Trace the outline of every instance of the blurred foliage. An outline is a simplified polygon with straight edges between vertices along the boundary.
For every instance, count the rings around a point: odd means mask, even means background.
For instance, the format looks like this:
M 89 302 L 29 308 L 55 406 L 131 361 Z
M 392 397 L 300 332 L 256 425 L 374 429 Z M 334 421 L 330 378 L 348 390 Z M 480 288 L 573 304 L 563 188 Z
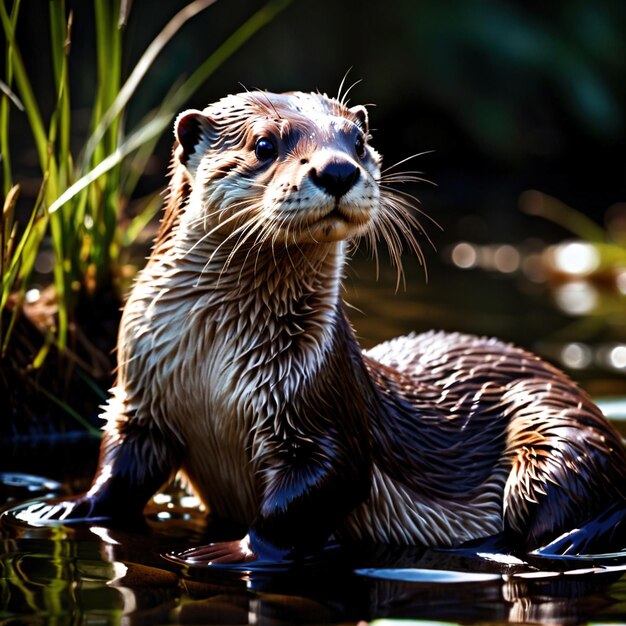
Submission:
M 350 77 L 363 83 L 352 93 L 354 99 L 377 105 L 371 117 L 376 129 L 386 131 L 375 138 L 386 154 L 406 155 L 408 150 L 427 149 L 446 150 L 474 161 L 478 155 L 496 161 L 503 158 L 519 160 L 531 156 L 566 156 L 573 145 L 594 143 L 612 146 L 625 139 L 626 123 L 626 3 L 609 0 L 555 0 L 545 3 L 516 0 L 445 0 L 402 0 L 345 2 L 320 0 L 296 2 L 280 22 L 270 25 L 255 49 L 254 60 L 241 56 L 200 93 L 203 102 L 236 88 L 238 80 L 248 86 L 261 86 L 272 90 L 317 89 L 334 93 L 346 71 L 352 67 Z M 178 54 L 187 61 L 194 51 L 179 49 Z M 400 132 L 391 137 L 388 129 L 396 125 Z M 221 6 L 220 20 L 228 12 Z
M 246 22 L 194 71 L 167 94 L 156 111 L 151 111 L 131 130 L 125 128 L 125 111 L 129 101 L 162 49 L 187 21 L 216 1 L 195 0 L 184 7 L 150 43 L 124 82 L 122 77 L 123 57 L 119 2 L 94 2 L 95 49 L 97 86 L 91 108 L 90 136 L 77 155 L 71 149 L 74 134 L 70 101 L 72 80 L 80 81 L 82 72 L 91 72 L 91 66 L 80 63 L 77 76 L 69 71 L 73 29 L 84 27 L 74 23 L 74 13 L 67 10 L 64 0 L 49 2 L 50 55 L 55 103 L 48 122 L 44 121 L 36 90 L 44 85 L 33 86 L 16 40 L 17 21 L 20 16 L 20 0 L 14 0 L 9 13 L 4 2 L 0 3 L 0 16 L 6 40 L 6 78 L 0 113 L 2 144 L 2 183 L 5 208 L 2 223 L 2 311 L 9 301 L 9 296 L 17 287 L 22 302 L 35 258 L 45 234 L 50 236 L 54 253 L 53 270 L 58 309 L 55 339 L 61 348 L 67 347 L 68 331 L 81 292 L 91 293 L 108 288 L 115 272 L 120 246 L 130 244 L 129 233 L 135 235 L 156 211 L 160 203 L 149 198 L 140 203 L 141 209 L 132 222 L 122 221 L 123 211 L 134 192 L 158 137 L 170 124 L 174 114 L 190 96 L 223 61 L 287 5 L 289 0 L 273 0 Z M 31 209 L 28 225 L 21 235 L 23 245 L 14 247 L 11 242 L 16 236 L 15 201 L 19 187 L 14 186 L 9 135 L 11 104 L 18 104 L 27 116 L 38 157 L 42 191 Z M 22 142 L 16 148 L 24 151 Z
M 0 20 L 4 37 L 4 73 L 0 85 L 0 148 L 1 163 L 0 204 L 3 208 L 0 223 L 0 266 L 2 277 L 0 297 L 0 388 L 12 397 L 21 371 L 27 382 L 82 423 L 81 416 L 60 397 L 50 391 L 50 380 L 44 386 L 27 377 L 42 366 L 51 349 L 65 363 L 57 375 L 63 389 L 77 364 L 93 376 L 109 371 L 107 355 L 113 348 L 116 329 L 102 351 L 86 329 L 93 323 L 104 325 L 117 320 L 121 297 L 113 294 L 120 266 L 120 250 L 129 245 L 161 206 L 160 189 L 150 191 L 146 197 L 137 197 L 137 189 L 159 137 L 171 124 L 174 114 L 223 62 L 287 6 L 291 0 L 270 0 L 229 34 L 207 57 L 206 51 L 196 66 L 172 87 L 153 110 L 145 111 L 132 125 L 127 123 L 126 108 L 163 49 L 188 21 L 217 1 L 197 0 L 185 4 L 150 41 L 125 78 L 124 31 L 122 27 L 129 15 L 120 16 L 120 6 L 129 7 L 128 2 L 94 0 L 92 13 L 82 13 L 82 5 L 69 10 L 65 0 L 50 0 L 44 13 L 35 13 L 47 27 L 48 56 L 26 38 L 26 60 L 18 36 L 21 22 L 32 15 L 32 6 L 17 0 L 0 0 Z M 27 301 L 35 263 L 45 248 L 51 246 L 53 298 L 39 297 L 39 307 Z M 71 64 L 73 35 L 90 25 L 76 20 L 76 16 L 91 17 L 94 37 L 89 40 L 91 57 Z M 87 134 L 81 124 L 86 110 L 74 112 L 71 99 L 85 78 L 97 77 L 89 104 Z M 24 153 L 33 148 L 36 155 L 36 171 L 25 176 L 18 166 Z M 11 137 L 15 116 L 25 115 L 30 133 Z M 23 178 L 32 188 L 34 176 L 38 193 L 18 203 Z M 31 80 L 31 72 L 37 76 L 44 64 L 49 81 Z M 39 340 L 24 326 L 25 318 L 41 333 Z M 135 204 L 133 215 L 127 211 L 131 199 Z M 89 368 L 90 361 L 101 366 L 104 359 L 105 367 Z
M 258 87 L 278 91 L 296 89 L 335 92 L 345 72 L 364 83 L 353 91 L 354 99 L 378 104 L 371 116 L 376 142 L 389 163 L 421 150 L 435 149 L 424 169 L 440 186 L 436 191 L 420 190 L 432 215 L 434 204 L 445 208 L 437 218 L 446 226 L 473 209 L 489 216 L 489 237 L 516 230 L 515 201 L 522 189 L 539 188 L 588 213 L 591 207 L 608 207 L 626 194 L 626 174 L 623 155 L 626 131 L 626 3 L 609 0 L 554 0 L 549 3 L 529 3 L 518 0 L 406 0 L 338 2 L 334 0 L 296 1 L 280 20 L 272 21 L 290 0 L 217 1 L 206 14 L 174 23 L 164 37 L 166 17 L 200 3 L 178 0 L 160 4 L 134 0 L 124 28 L 118 29 L 119 4 L 114 0 L 0 0 L 4 53 L 0 87 L 1 206 L 0 255 L 2 274 L 0 336 L 5 354 L 16 317 L 22 309 L 37 254 L 51 242 L 58 314 L 35 363 L 41 363 L 48 348 L 70 346 L 82 298 L 112 287 L 120 264 L 120 256 L 159 209 L 169 138 L 158 144 L 173 116 L 193 95 L 196 108 L 229 92 Z M 240 56 L 232 53 L 263 27 L 263 31 Z M 105 314 L 98 304 L 87 309 L 87 317 Z
M 478 144 L 484 143 L 493 150 L 506 154 L 524 147 L 528 139 L 524 134 L 531 122 L 549 122 L 548 116 L 561 109 L 588 132 L 605 138 L 624 132 L 624 77 L 626 66 L 626 3 L 565 1 L 540 4 L 484 0 L 469 3 L 462 0 L 442 2 L 423 1 L 407 4 L 408 14 L 407 24 L 414 76 L 429 94 L 446 108 L 473 137 Z

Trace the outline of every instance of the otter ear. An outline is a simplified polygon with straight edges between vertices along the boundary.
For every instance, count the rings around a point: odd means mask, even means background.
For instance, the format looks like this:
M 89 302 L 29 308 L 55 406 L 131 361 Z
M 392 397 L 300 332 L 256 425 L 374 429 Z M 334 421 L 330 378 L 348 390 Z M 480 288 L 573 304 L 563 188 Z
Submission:
M 183 112 L 176 119 L 174 130 L 179 146 L 176 151 L 177 156 L 183 165 L 186 165 L 191 155 L 195 152 L 198 145 L 203 141 L 208 144 L 209 137 L 213 130 L 213 124 L 210 118 L 200 111 L 191 109 Z
M 367 134 L 369 131 L 369 126 L 367 109 L 363 105 L 358 105 L 349 109 L 352 114 L 356 117 L 356 122 L 361 128 L 363 132 Z

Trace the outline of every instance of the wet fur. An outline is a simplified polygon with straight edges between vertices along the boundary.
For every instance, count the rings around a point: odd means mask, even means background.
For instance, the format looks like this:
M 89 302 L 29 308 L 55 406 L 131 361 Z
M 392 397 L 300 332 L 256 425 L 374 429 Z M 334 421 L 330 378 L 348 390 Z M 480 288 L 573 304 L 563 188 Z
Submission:
M 188 112 L 179 118 L 169 195 L 156 245 L 126 304 L 120 332 L 118 378 L 104 415 L 107 421 L 99 471 L 86 499 L 90 514 L 128 511 L 129 501 L 137 508 L 179 469 L 214 515 L 242 523 L 265 543 L 304 552 L 322 545 L 333 532 L 346 539 L 412 545 L 449 546 L 502 532 L 527 550 L 539 547 L 626 499 L 626 455 L 620 438 L 584 393 L 560 372 L 529 353 L 497 341 L 458 334 L 435 333 L 397 338 L 362 354 L 346 316 L 339 289 L 350 239 L 365 238 L 374 249 L 382 236 L 399 265 L 402 238 L 421 255 L 412 232 L 423 230 L 404 195 L 388 188 L 389 184 L 419 177 L 418 173 L 380 173 L 380 157 L 371 146 L 359 163 L 360 179 L 335 206 L 345 218 L 324 218 L 330 200 L 309 182 L 308 170 L 330 154 L 355 159 L 351 146 L 358 134 L 369 140 L 366 111 L 320 95 L 251 93 L 228 97 L 200 112 Z M 271 133 L 284 151 L 274 164 L 254 160 L 254 137 L 259 133 Z

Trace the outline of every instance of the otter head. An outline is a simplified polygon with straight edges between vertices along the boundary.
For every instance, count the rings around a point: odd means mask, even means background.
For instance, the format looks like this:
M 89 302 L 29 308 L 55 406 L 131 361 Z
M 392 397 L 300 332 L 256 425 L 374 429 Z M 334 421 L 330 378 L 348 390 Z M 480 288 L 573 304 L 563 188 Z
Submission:
M 177 142 L 174 153 L 175 165 L 183 168 L 190 192 L 181 221 L 232 238 L 233 242 L 308 243 L 341 241 L 361 235 L 367 231 L 379 208 L 380 156 L 370 145 L 367 112 L 363 106 L 348 108 L 338 101 L 319 94 L 296 93 L 278 94 L 251 92 L 227 97 L 201 111 L 191 110 L 183 112 L 176 121 L 175 130 Z

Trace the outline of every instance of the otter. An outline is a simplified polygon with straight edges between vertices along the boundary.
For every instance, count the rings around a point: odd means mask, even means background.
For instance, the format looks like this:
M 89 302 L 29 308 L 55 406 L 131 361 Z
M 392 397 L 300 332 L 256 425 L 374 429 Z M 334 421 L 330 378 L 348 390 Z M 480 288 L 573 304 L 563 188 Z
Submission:
M 124 309 L 119 335 L 117 380 L 104 411 L 105 424 L 97 474 L 89 491 L 74 498 L 32 505 L 23 516 L 34 523 L 139 516 L 150 497 L 176 474 L 181 474 L 213 515 L 248 528 L 245 538 L 193 548 L 176 557 L 189 565 L 296 559 L 320 550 L 329 540 L 434 547 L 453 547 L 495 536 L 505 537 L 514 550 L 585 551 L 600 527 L 623 538 L 626 515 L 626 452 L 619 436 L 587 395 L 559 370 L 526 351 L 494 339 L 441 332 L 404 336 L 362 352 L 345 312 L 339 289 L 350 245 L 359 238 L 386 239 L 396 254 L 400 235 L 420 251 L 412 235 L 416 225 L 406 196 L 388 186 L 402 176 L 381 174 L 381 157 L 371 144 L 367 109 L 315 93 L 248 92 L 226 97 L 202 110 L 189 110 L 177 117 L 169 193 L 162 222 L 149 261 L 137 278 Z

